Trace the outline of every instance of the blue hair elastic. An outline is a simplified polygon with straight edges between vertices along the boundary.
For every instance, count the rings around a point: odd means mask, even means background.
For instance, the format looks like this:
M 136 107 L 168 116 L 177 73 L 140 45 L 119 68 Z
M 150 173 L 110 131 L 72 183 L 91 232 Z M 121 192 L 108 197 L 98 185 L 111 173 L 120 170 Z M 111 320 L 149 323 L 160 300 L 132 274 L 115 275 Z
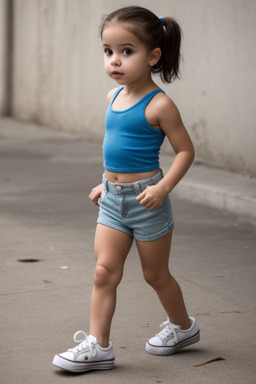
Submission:
M 165 24 L 165 21 L 163 17 L 159 17 L 159 19 L 164 27 Z

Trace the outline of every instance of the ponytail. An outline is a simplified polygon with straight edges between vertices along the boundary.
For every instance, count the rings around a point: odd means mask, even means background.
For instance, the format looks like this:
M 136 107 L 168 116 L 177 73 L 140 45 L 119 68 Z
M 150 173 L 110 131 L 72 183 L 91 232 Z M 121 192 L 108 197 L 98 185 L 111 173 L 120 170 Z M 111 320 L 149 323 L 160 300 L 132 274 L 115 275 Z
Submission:
M 163 82 L 167 83 L 171 83 L 175 78 L 179 78 L 180 70 L 180 60 L 181 56 L 180 52 L 181 44 L 182 32 L 180 27 L 176 20 L 172 18 L 168 17 L 161 20 L 163 27 L 164 37 L 159 46 L 161 50 L 162 54 L 160 59 L 158 63 L 152 68 L 152 73 L 159 74 Z

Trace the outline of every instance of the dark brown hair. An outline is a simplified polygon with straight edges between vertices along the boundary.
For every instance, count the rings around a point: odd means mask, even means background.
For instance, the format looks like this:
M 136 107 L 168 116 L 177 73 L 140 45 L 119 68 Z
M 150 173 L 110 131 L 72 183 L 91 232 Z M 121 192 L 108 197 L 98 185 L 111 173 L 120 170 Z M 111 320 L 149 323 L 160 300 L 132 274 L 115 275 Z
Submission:
M 180 27 L 176 20 L 170 17 L 160 18 L 150 11 L 148 9 L 136 6 L 130 6 L 115 11 L 106 16 L 100 28 L 101 37 L 106 26 L 111 22 L 124 22 L 128 24 L 131 31 L 147 48 L 150 52 L 156 48 L 160 48 L 162 53 L 159 61 L 152 69 L 152 73 L 157 74 L 159 73 L 163 82 L 167 83 L 171 83 L 175 78 L 179 78 L 179 73 L 181 38 L 182 32 Z

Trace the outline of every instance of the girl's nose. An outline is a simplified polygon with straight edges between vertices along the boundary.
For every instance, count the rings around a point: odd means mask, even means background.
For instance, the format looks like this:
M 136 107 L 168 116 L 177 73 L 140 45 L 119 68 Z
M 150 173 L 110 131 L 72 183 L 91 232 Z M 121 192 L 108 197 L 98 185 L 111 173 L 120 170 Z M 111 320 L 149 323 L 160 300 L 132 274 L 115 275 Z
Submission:
M 113 55 L 112 57 L 111 64 L 114 66 L 120 66 L 121 63 L 118 55 Z

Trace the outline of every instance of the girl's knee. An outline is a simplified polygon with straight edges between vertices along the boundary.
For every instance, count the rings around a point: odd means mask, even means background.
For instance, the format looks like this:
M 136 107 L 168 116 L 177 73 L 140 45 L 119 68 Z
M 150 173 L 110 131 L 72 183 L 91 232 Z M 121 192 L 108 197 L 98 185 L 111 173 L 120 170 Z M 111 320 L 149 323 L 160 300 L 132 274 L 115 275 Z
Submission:
M 171 276 L 169 273 L 162 273 L 164 274 L 157 273 L 154 271 L 149 270 L 143 272 L 145 281 L 155 290 L 157 290 L 166 285 L 168 279 L 172 277 Z
M 123 274 L 117 271 L 112 271 L 107 267 L 101 264 L 97 264 L 95 269 L 94 278 L 94 285 L 100 288 L 101 287 L 113 287 L 118 285 L 121 279 L 122 275 Z

